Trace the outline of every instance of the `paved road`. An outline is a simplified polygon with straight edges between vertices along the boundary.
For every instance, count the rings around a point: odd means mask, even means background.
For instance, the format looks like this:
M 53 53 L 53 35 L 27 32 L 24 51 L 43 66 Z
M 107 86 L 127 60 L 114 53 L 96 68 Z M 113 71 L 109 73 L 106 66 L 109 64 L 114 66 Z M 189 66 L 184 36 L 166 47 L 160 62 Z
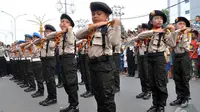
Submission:
M 47 107 L 43 107 L 38 104 L 38 102 L 46 98 L 46 96 L 40 98 L 36 98 L 36 99 L 31 98 L 31 93 L 25 93 L 22 88 L 21 88 L 13 82 L 7 79 L 10 79 L 8 78 L 0 78 L 0 112 L 59 112 L 59 109 L 64 106 L 64 107 L 68 105 L 67 95 L 66 94 L 63 88 L 59 89 L 57 89 L 58 95 L 58 103 L 54 105 Z M 116 98 L 117 112 L 145 112 L 151 105 L 152 100 L 147 100 L 145 101 L 140 99 L 136 99 L 135 97 L 139 92 L 140 94 L 140 82 L 137 78 L 121 76 L 121 92 L 120 92 L 116 94 Z M 192 100 L 189 102 L 197 108 L 198 112 L 200 112 L 200 82 L 198 81 L 191 81 L 191 94 Z M 80 112 L 96 112 L 96 104 L 95 100 L 92 96 L 91 98 L 83 99 L 85 98 L 79 98 L 80 100 Z M 168 87 L 169 96 L 168 99 L 168 103 L 176 98 L 174 87 L 174 83 L 173 80 L 169 80 Z M 167 112 L 174 112 L 174 110 L 178 107 L 172 107 L 168 105 L 167 104 L 166 111 Z M 79 91 L 79 95 L 85 91 L 85 87 L 83 86 L 78 86 L 80 87 Z

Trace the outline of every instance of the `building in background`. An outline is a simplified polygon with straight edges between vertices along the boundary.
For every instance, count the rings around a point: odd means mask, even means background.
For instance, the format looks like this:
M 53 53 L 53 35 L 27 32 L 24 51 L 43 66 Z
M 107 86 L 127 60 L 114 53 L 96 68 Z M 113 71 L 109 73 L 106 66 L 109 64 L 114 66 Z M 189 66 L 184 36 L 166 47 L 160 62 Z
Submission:
M 169 13 L 170 23 L 174 23 L 174 19 L 175 21 L 176 17 L 181 16 L 183 16 L 192 21 L 194 21 L 196 16 L 196 15 L 200 15 L 200 0 L 168 0 Z
M 192 21 L 194 21 L 196 16 L 196 15 L 200 15 L 200 0 L 190 0 L 190 17 Z

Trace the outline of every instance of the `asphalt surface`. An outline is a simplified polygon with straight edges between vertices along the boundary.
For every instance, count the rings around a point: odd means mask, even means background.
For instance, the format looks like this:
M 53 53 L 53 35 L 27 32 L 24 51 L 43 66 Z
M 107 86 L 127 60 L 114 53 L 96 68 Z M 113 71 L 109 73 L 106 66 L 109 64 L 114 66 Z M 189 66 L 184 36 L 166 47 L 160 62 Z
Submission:
M 17 84 L 12 81 L 8 79 L 12 77 L 7 77 L 5 78 L 0 78 L 0 112 L 59 112 L 60 108 L 67 106 L 68 106 L 68 97 L 64 90 L 64 88 L 57 89 L 58 103 L 47 107 L 39 106 L 38 102 L 46 98 L 46 90 L 45 92 L 45 96 L 38 98 L 33 99 L 31 96 L 32 93 L 25 93 L 23 90 L 25 89 L 20 88 Z M 135 96 L 141 92 L 140 86 L 140 82 L 138 78 L 131 77 L 127 77 L 123 75 L 121 77 L 121 90 L 118 94 L 117 92 L 115 99 L 117 108 L 117 112 L 146 112 L 146 111 L 151 105 L 152 99 L 148 100 L 136 99 L 136 97 Z M 200 112 L 200 82 L 198 81 L 190 81 L 191 87 L 191 95 L 192 101 L 191 99 L 189 108 L 196 108 L 197 110 L 198 111 L 194 111 L 194 109 L 187 111 L 190 112 Z M 94 98 L 95 97 L 87 98 L 87 99 L 79 97 L 80 105 L 79 103 L 80 112 L 96 112 L 96 102 Z M 169 106 L 169 102 L 175 99 L 176 97 L 175 90 L 175 86 L 173 80 L 170 79 L 168 85 L 168 91 L 169 95 L 168 100 L 168 104 L 166 107 L 166 112 L 178 112 L 180 112 L 176 110 L 181 110 L 177 107 L 173 107 Z M 79 87 L 79 92 L 78 90 L 79 95 L 84 92 L 85 92 L 85 86 L 83 85 Z

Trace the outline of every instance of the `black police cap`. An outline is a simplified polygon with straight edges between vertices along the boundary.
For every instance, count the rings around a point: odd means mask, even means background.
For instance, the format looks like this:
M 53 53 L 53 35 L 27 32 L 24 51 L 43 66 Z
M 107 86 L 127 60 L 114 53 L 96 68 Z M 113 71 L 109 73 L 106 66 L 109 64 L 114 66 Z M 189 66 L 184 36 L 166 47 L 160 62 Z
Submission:
M 186 27 L 190 27 L 190 22 L 187 18 L 183 17 L 178 17 L 175 19 L 175 23 L 177 23 L 181 21 L 185 22 L 186 23 Z
M 161 16 L 163 19 L 163 23 L 164 25 L 167 21 L 167 17 L 164 12 L 163 12 L 159 10 L 153 10 L 149 15 L 149 20 L 152 20 L 154 16 Z
M 57 31 L 56 30 L 52 25 L 46 24 L 48 25 L 45 25 L 44 29 L 45 27 L 45 30 Z
M 62 14 L 60 18 L 60 20 L 65 19 L 69 20 L 71 24 L 72 27 L 76 26 L 75 25 L 74 21 L 72 19 L 69 15 L 66 14 Z
M 108 14 L 112 14 L 112 10 L 111 9 L 106 3 L 100 2 L 91 2 L 90 7 L 90 8 L 92 12 L 95 11 L 102 11 Z

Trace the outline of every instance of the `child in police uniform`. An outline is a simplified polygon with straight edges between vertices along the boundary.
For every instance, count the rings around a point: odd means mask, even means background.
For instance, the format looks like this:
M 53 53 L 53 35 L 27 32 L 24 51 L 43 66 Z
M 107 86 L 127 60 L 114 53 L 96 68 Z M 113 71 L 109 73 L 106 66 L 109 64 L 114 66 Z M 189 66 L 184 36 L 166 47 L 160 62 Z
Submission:
M 76 33 L 76 38 L 81 39 L 85 38 L 90 40 L 89 45 L 88 53 L 89 59 L 89 65 L 92 82 L 93 93 L 94 93 L 97 104 L 97 111 L 100 112 L 116 112 L 116 107 L 114 99 L 115 90 L 114 73 L 116 69 L 116 67 L 112 57 L 113 52 L 111 47 L 115 46 L 120 45 L 121 35 L 120 20 L 115 19 L 108 25 L 109 24 L 108 20 L 109 16 L 112 12 L 111 8 L 106 4 L 102 2 L 91 2 L 90 6 L 92 17 L 93 24 L 92 24 L 87 27 L 80 30 Z
M 190 95 L 190 88 L 189 81 L 191 77 L 190 74 L 191 65 L 191 61 L 189 55 L 189 48 L 191 40 L 191 38 L 189 34 L 191 30 L 191 29 L 187 28 L 190 27 L 190 23 L 189 20 L 184 17 L 177 17 L 175 21 L 177 29 L 177 30 L 172 32 L 175 34 L 170 36 L 175 39 L 176 44 L 173 48 L 174 54 L 174 63 L 173 61 L 174 71 L 173 78 L 175 82 L 175 87 L 177 96 L 176 100 L 173 101 L 169 104 L 172 106 L 181 105 L 181 107 L 186 107 L 188 106 L 188 102 Z
M 143 39 L 151 37 L 152 38 L 148 39 L 147 46 L 147 54 L 148 66 L 148 70 L 150 82 L 151 92 L 152 90 L 153 106 L 146 112 L 165 112 L 166 101 L 168 97 L 167 86 L 168 79 L 167 78 L 166 65 L 166 61 L 164 55 L 165 49 L 167 48 L 167 44 L 169 46 L 174 46 L 175 44 L 174 40 L 175 39 L 171 38 L 171 33 L 166 30 L 162 28 L 163 24 L 166 23 L 167 19 L 166 15 L 161 11 L 157 10 L 153 10 L 149 15 L 149 26 L 150 30 L 149 31 L 145 31 L 141 33 L 138 35 L 138 39 L 143 40 Z M 166 27 L 170 29 L 172 28 L 172 24 L 170 27 L 170 25 Z
M 74 23 L 70 16 L 69 16 L 66 14 L 62 14 L 60 18 L 60 28 L 63 30 L 56 32 L 54 32 L 48 35 L 47 36 L 47 40 L 54 40 L 56 44 L 59 48 L 59 54 L 61 57 L 61 69 L 63 77 L 64 88 L 67 94 L 68 94 L 69 106 L 60 110 L 60 112 L 79 112 L 78 103 L 79 105 L 78 98 L 78 87 L 77 68 L 77 63 L 75 57 L 75 36 L 73 33 L 73 28 L 75 24 Z

